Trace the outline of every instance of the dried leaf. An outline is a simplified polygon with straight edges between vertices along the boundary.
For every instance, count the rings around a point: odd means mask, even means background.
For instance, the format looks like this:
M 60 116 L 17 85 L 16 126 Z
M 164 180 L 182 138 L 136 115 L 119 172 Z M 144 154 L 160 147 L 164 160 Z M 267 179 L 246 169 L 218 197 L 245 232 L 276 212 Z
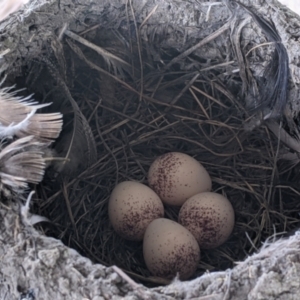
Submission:
M 7 18 L 10 14 L 16 12 L 22 5 L 27 3 L 30 0 L 0 0 L 0 22 Z

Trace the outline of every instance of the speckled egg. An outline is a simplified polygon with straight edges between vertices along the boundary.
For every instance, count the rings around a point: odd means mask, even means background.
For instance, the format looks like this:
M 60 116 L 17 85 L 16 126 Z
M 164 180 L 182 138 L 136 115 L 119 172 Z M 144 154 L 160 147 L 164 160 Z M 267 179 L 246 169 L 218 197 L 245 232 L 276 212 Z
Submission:
M 109 201 L 108 209 L 110 221 L 115 231 L 121 236 L 126 239 L 136 241 L 142 240 L 147 227 L 154 219 L 163 217 L 164 213 L 164 208 L 162 202 L 156 193 L 147 186 L 137 182 L 131 181 L 125 181 L 117 185 L 112 192 Z
M 196 270 L 200 259 L 200 249 L 194 236 L 185 228 L 179 224 L 168 219 L 160 218 L 150 223 L 146 230 L 143 243 L 143 253 L 145 262 L 150 272 L 155 276 L 170 279 L 174 278 L 179 273 L 180 280 L 185 280 L 192 276 Z
M 224 243 L 230 235 L 234 227 L 235 217 L 233 208 L 229 200 L 223 196 L 219 194 L 211 192 L 205 192 L 193 196 L 187 200 L 181 208 L 179 214 L 179 223 L 189 230 L 195 237 L 200 247 L 204 249 L 209 249 L 217 247 Z
M 148 179 L 149 185 L 159 196 L 165 204 L 176 206 L 181 206 L 187 199 L 196 194 L 202 192 L 210 191 L 212 186 L 211 178 L 205 168 L 196 160 L 190 156 L 183 153 L 175 152 L 170 152 L 158 157 L 152 164 L 148 173 Z

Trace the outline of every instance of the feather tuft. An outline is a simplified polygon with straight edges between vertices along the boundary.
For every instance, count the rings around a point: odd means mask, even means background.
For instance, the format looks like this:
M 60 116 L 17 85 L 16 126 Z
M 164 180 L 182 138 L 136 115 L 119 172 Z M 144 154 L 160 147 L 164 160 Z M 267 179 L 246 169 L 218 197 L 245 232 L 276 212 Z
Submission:
M 41 148 L 44 144 L 34 140 L 34 136 L 27 136 L 19 139 L 6 146 L 1 149 L 0 156 L 0 185 L 16 193 L 23 193 L 28 187 L 28 183 L 37 184 L 42 181 L 44 174 L 46 165 Z
M 59 113 L 54 113 L 36 114 L 37 110 L 48 106 L 52 103 L 43 104 L 39 104 L 36 102 L 32 101 L 32 95 L 23 98 L 16 95 L 21 90 L 15 91 L 11 91 L 14 87 L 4 88 L 0 89 L 0 104 L 1 108 L 0 113 L 0 139 L 5 137 L 10 138 L 14 136 L 21 137 L 34 135 L 36 139 L 43 140 L 53 140 L 58 137 L 62 129 L 62 115 Z

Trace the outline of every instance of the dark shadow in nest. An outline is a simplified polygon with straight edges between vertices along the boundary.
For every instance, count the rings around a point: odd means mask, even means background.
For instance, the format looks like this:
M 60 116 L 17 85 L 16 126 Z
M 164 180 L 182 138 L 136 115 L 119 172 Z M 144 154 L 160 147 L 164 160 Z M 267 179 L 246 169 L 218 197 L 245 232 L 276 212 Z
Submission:
M 126 241 L 116 235 L 109 223 L 107 205 L 110 194 L 117 183 L 126 180 L 134 180 L 147 184 L 147 173 L 150 165 L 157 156 L 172 151 L 184 152 L 194 157 L 204 165 L 213 179 L 213 191 L 224 194 L 233 205 L 236 216 L 236 223 L 233 234 L 225 244 L 214 250 L 202 251 L 199 265 L 195 276 L 199 276 L 207 271 L 225 270 L 234 266 L 234 262 L 242 260 L 261 246 L 264 241 L 275 233 L 291 231 L 299 225 L 298 214 L 300 207 L 299 197 L 298 176 L 291 163 L 277 162 L 280 154 L 277 138 L 263 125 L 251 131 L 244 131 L 245 120 L 249 115 L 242 97 L 242 81 L 239 73 L 233 72 L 239 65 L 232 47 L 228 47 L 226 39 L 220 34 L 206 43 L 209 48 L 218 49 L 220 54 L 212 61 L 198 54 L 184 56 L 175 63 L 169 64 L 179 56 L 176 49 L 162 49 L 155 37 L 148 42 L 138 39 L 134 26 L 111 29 L 96 27 L 79 36 L 111 52 L 123 61 L 101 56 L 89 48 L 74 41 L 68 31 L 68 39 L 56 53 L 46 54 L 48 58 L 33 62 L 26 69 L 28 81 L 25 85 L 30 86 L 40 100 L 54 102 L 52 109 L 64 112 L 65 130 L 54 147 L 61 158 L 71 148 L 70 163 L 65 169 L 59 169 L 59 161 L 49 168 L 44 181 L 37 189 L 35 212 L 48 218 L 52 222 L 41 227 L 45 234 L 58 238 L 94 262 L 108 266 L 117 265 L 136 280 L 151 286 L 169 283 L 165 279 L 152 277 L 145 265 L 142 254 L 142 243 Z M 70 94 L 93 132 L 94 143 L 81 127 L 75 136 L 73 144 L 70 148 L 70 135 L 73 131 L 74 107 L 69 100 Z M 166 207 L 164 216 L 177 221 L 178 208 Z M 89 159 L 88 142 L 96 146 L 98 158 Z M 254 46 L 249 43 L 243 51 L 247 52 Z

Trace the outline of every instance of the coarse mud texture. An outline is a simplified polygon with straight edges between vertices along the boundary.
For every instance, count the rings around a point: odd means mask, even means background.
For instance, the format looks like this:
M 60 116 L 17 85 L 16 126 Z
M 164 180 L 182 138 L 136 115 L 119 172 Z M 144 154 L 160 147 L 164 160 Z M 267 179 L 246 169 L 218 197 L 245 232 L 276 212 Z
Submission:
M 0 212 L 1 217 L 0 230 L 1 276 L 0 295 L 1 299 L 72 299 L 76 300 L 87 299 L 97 300 L 102 299 L 155 299 L 159 300 L 184 299 L 232 299 L 236 300 L 247 299 L 251 300 L 262 299 L 298 299 L 300 268 L 299 259 L 300 235 L 299 231 L 287 238 L 277 240 L 271 237 L 257 253 L 240 262 L 231 270 L 209 273 L 190 281 L 183 281 L 175 280 L 169 285 L 150 289 L 129 279 L 121 269 L 114 267 L 107 268 L 98 264 L 92 264 L 90 260 L 83 257 L 75 251 L 63 245 L 60 241 L 43 235 L 28 225 L 24 219 L 20 217 L 19 207 L 12 205 L 8 208 L 1 205 Z

